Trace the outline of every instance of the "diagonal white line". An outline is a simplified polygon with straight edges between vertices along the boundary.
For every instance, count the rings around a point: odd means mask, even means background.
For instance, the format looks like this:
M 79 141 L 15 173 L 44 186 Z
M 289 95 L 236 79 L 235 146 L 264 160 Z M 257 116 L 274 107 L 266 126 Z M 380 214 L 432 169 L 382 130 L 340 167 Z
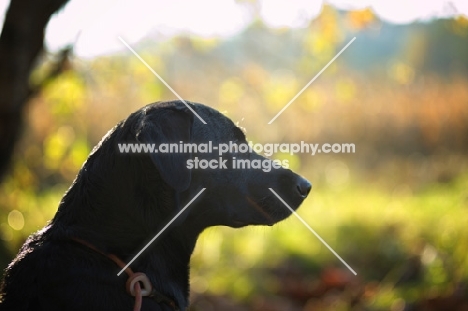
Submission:
M 128 262 L 126 266 L 122 268 L 120 272 L 116 275 L 119 276 L 124 272 L 131 264 L 134 261 L 161 235 L 185 210 L 194 202 L 197 197 L 201 195 L 201 193 L 207 188 L 203 188 L 193 199 L 188 202 L 184 208 L 180 211 L 168 222 L 166 226 L 159 231 L 132 259 Z
M 150 67 L 144 59 L 137 53 L 134 50 L 124 39 L 119 36 L 120 41 L 145 65 L 169 90 L 180 100 L 181 100 L 194 115 L 198 117 L 198 118 L 203 124 L 207 124 L 191 107 L 187 104 L 185 100 L 181 98 L 181 97 L 156 71 Z
M 288 208 L 304 225 L 333 253 L 354 275 L 357 275 L 357 273 L 339 256 L 322 238 L 304 221 L 287 203 L 271 188 L 268 189 Z
M 340 55 L 343 52 L 347 49 L 349 45 L 351 45 L 356 38 L 355 36 L 344 48 L 342 48 L 340 52 L 332 59 L 327 64 L 322 70 L 299 91 L 294 98 L 291 99 L 277 114 L 277 115 L 268 122 L 269 126 L 271 124 L 286 110 L 303 92 L 306 89 L 327 69 L 329 65 L 333 63 Z

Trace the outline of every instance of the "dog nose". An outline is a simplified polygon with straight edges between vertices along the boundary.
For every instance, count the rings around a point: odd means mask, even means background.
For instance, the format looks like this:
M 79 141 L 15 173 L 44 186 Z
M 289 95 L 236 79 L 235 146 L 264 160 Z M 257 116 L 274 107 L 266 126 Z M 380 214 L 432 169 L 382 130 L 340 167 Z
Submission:
M 301 177 L 300 177 L 299 181 L 297 185 L 297 189 L 300 195 L 304 198 L 308 195 L 312 187 L 311 183 L 307 180 Z

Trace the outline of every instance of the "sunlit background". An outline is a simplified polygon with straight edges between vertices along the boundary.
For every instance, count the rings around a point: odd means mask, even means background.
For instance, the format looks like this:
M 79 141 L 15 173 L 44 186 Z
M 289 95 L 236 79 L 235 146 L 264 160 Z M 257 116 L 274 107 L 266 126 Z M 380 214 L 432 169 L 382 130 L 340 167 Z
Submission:
M 247 131 L 247 137 L 255 142 L 355 143 L 357 153 L 340 155 L 322 154 L 316 156 L 277 154 L 272 157 L 289 160 L 291 168 L 311 180 L 314 188 L 299 213 L 359 274 L 355 278 L 297 219 L 291 218 L 272 228 L 212 228 L 203 233 L 193 256 L 191 281 L 193 310 L 292 310 L 468 310 L 468 56 L 468 1 L 405 1 L 339 0 L 326 2 L 301 0 L 287 1 L 240 0 L 236 1 L 72 1 L 49 24 L 46 35 L 47 51 L 31 81 L 40 81 L 62 48 L 74 45 L 74 56 L 68 64 L 68 70 L 36 97 L 28 108 L 27 126 L 16 152 L 11 173 L 0 186 L 0 259 L 3 268 L 30 233 L 39 229 L 54 215 L 58 202 L 92 148 L 110 128 L 133 111 L 148 103 L 176 98 L 117 38 L 122 36 L 183 98 L 206 104 L 224 112 Z M 355 41 L 271 126 L 266 123 L 354 37 Z M 6 9 L 8 1 L 0 0 L 0 13 Z

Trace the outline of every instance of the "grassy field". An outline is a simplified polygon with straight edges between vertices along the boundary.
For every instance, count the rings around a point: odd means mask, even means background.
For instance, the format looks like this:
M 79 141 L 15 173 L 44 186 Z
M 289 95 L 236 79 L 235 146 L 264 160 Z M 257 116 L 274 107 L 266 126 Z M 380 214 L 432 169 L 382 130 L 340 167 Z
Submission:
M 305 307 L 313 301 L 320 301 L 320 309 L 309 306 L 306 310 L 392 310 L 403 303 L 410 303 L 429 297 L 450 295 L 456 287 L 468 281 L 468 230 L 466 226 L 468 222 L 468 175 L 464 174 L 446 184 L 429 184 L 418 190 L 402 187 L 390 190 L 371 184 L 353 182 L 338 190 L 334 187 L 315 187 L 311 196 L 299 210 L 299 215 L 359 274 L 355 277 L 312 233 L 295 218 L 291 217 L 273 228 L 248 228 L 237 230 L 226 228 L 215 228 L 207 230 L 202 236 L 194 254 L 192 278 L 194 291 L 203 294 L 232 295 L 251 306 L 263 293 L 270 296 L 274 293 L 281 297 L 288 297 Z M 355 306 L 350 305 L 355 300 L 359 300 Z

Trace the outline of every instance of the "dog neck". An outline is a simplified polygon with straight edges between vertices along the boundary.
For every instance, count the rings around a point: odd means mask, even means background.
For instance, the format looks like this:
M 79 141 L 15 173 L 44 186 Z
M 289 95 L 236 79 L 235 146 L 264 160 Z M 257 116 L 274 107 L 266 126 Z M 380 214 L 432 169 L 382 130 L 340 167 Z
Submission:
M 91 243 L 102 252 L 114 254 L 125 262 L 129 262 L 171 219 L 176 213 L 179 207 L 174 192 L 156 178 L 149 180 L 143 180 L 136 178 L 132 180 L 125 180 L 120 176 L 103 171 L 104 178 L 112 179 L 112 184 L 107 186 L 91 172 L 97 168 L 89 167 L 94 163 L 87 163 L 80 172 L 72 186 L 61 201 L 59 209 L 50 226 L 49 236 L 72 239 L 77 238 Z M 199 234 L 201 233 L 200 228 L 192 228 L 184 223 L 174 223 L 161 234 L 131 265 L 132 269 L 136 272 L 144 272 L 148 277 L 156 290 L 174 300 L 182 311 L 188 306 L 189 282 L 189 270 L 190 258 Z M 152 195 L 148 188 L 152 189 L 157 195 Z M 128 178 L 132 174 L 122 174 Z
M 156 291 L 168 297 L 176 303 L 180 310 L 184 310 L 188 307 L 190 267 L 190 258 L 196 243 L 198 235 L 196 232 L 191 232 L 184 226 L 182 231 L 180 227 L 170 227 L 155 240 L 130 266 L 136 272 L 141 272 L 145 273 Z M 133 247 L 120 247 L 117 239 L 110 239 L 108 235 L 97 232 L 90 234 L 91 232 L 75 226 L 68 226 L 57 221 L 52 223 L 49 230 L 52 234 L 46 234 L 51 237 L 60 236 L 62 240 L 65 234 L 53 234 L 67 231 L 66 236 L 85 240 L 86 241 L 92 241 L 93 245 L 104 253 L 114 254 L 125 263 L 130 262 L 135 256 L 157 232 L 148 233 L 144 238 L 136 238 L 130 239 L 133 243 Z
M 159 237 L 147 250 L 132 265 L 136 271 L 145 271 L 156 289 L 162 293 L 172 298 L 179 305 L 181 310 L 185 310 L 188 305 L 189 287 L 190 258 L 195 246 L 195 239 L 192 241 L 182 237 L 175 227 L 172 231 L 167 233 L 162 239 L 158 241 Z
M 129 278 L 126 283 L 126 287 L 127 293 L 135 297 L 135 301 L 134 310 L 140 311 L 143 297 L 149 297 L 156 300 L 159 303 L 168 305 L 172 309 L 176 311 L 180 310 L 174 300 L 161 293 L 153 287 L 151 282 L 148 278 L 146 274 L 140 272 L 136 273 L 119 258 L 112 254 L 105 254 L 91 244 L 83 240 L 74 238 L 73 241 L 84 246 L 109 259 L 127 274 Z

